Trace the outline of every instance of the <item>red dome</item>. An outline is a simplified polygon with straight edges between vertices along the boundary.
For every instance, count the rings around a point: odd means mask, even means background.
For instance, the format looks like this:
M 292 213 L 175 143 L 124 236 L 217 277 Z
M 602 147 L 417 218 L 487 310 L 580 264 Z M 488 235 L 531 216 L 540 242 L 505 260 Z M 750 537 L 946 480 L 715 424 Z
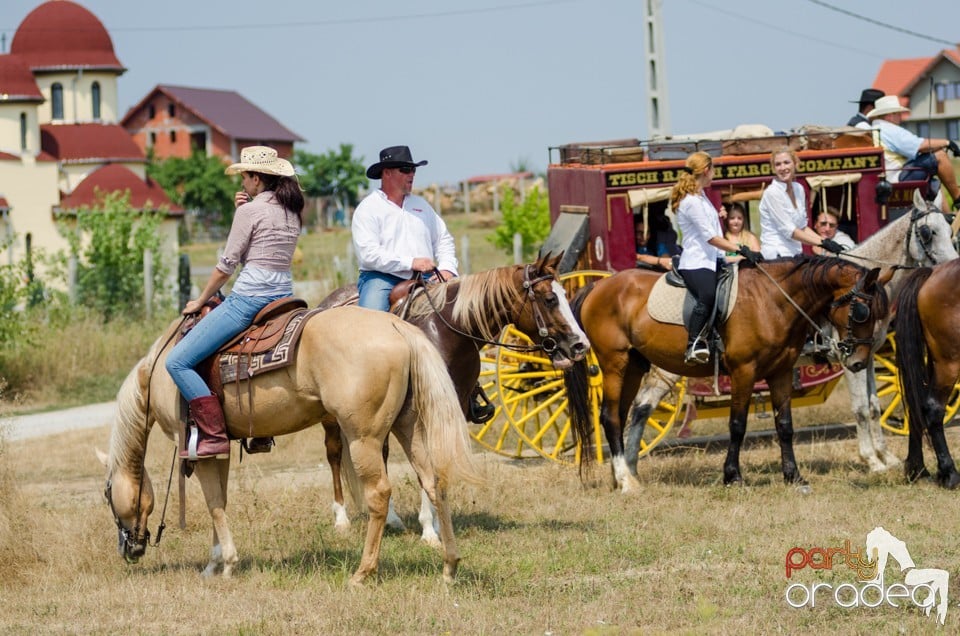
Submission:
M 19 55 L 32 70 L 93 69 L 113 69 L 121 72 L 125 70 L 114 53 L 112 41 L 106 29 L 97 17 L 87 9 L 69 0 L 51 0 L 39 6 L 26 16 L 14 35 L 9 53 Z

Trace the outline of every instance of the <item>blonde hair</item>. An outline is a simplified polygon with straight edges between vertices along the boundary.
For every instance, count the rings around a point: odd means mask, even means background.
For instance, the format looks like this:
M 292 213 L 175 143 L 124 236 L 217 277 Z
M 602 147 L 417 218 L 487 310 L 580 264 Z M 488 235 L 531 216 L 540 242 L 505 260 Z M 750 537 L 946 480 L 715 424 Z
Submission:
M 699 192 L 700 188 L 697 179 L 713 167 L 712 157 L 705 152 L 699 151 L 693 153 L 687 157 L 683 171 L 671 191 L 671 209 L 677 210 L 682 199 L 687 195 Z

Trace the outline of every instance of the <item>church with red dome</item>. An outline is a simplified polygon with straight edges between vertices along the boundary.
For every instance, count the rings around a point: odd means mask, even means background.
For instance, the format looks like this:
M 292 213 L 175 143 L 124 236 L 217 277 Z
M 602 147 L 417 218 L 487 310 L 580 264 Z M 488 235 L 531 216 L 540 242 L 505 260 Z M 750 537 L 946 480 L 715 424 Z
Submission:
M 67 219 L 78 209 L 93 206 L 96 191 L 128 190 L 135 209 L 167 210 L 167 220 L 163 225 L 164 241 L 174 255 L 178 252 L 177 221 L 183 212 L 173 204 L 159 186 L 146 177 L 147 157 L 119 122 L 117 80 L 126 70 L 117 56 L 109 33 L 93 13 L 71 0 L 50 0 L 39 5 L 22 20 L 13 37 L 9 53 L 0 54 L 0 240 L 13 241 L 7 251 L 10 262 L 22 260 L 28 245 L 53 253 L 69 246 L 56 228 L 56 219 Z

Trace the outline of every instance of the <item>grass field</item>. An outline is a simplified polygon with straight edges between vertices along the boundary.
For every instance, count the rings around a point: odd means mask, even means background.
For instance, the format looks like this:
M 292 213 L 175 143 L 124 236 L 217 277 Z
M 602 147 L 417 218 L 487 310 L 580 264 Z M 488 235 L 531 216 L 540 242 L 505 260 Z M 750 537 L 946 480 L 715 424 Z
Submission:
M 955 526 L 956 495 L 928 484 L 906 485 L 898 472 L 871 475 L 857 458 L 855 440 L 797 445 L 798 461 L 814 492 L 806 497 L 781 482 L 778 449 L 767 443 L 747 449 L 743 457 L 746 488 L 721 486 L 722 454 L 691 451 L 652 456 L 641 461 L 642 494 L 628 498 L 603 488 L 582 488 L 575 470 L 538 460 L 511 461 L 484 452 L 485 484 L 453 489 L 454 521 L 463 562 L 455 585 L 441 583 L 439 553 L 421 543 L 416 532 L 417 487 L 405 463 L 391 463 L 398 509 L 412 531 L 388 534 L 384 540 L 379 581 L 354 590 L 345 583 L 359 562 L 365 520 L 355 515 L 353 529 L 341 536 L 332 527 L 330 480 L 319 428 L 281 439 L 271 454 L 244 458 L 232 471 L 230 517 L 241 560 L 232 580 L 200 578 L 209 551 L 210 523 L 196 482 L 187 483 L 187 528 L 178 529 L 176 497 L 170 500 L 163 540 L 136 565 L 125 565 L 116 552 L 116 532 L 102 493 L 104 476 L 92 447 L 107 448 L 109 431 L 104 428 L 6 444 L 0 448 L 0 625 L 4 634 L 384 634 L 773 634 L 920 634 L 959 633 L 960 616 L 954 588 L 944 628 L 912 606 L 843 609 L 823 594 L 814 607 L 790 608 L 784 596 L 790 583 L 859 584 L 849 567 L 805 568 L 785 577 L 785 556 L 791 548 L 863 547 L 867 532 L 881 525 L 905 543 L 918 567 L 957 571 L 960 558 Z M 154 431 L 146 461 L 160 499 L 165 491 L 173 445 Z M 904 579 L 893 561 L 885 572 L 886 586 Z M 896 437 L 890 444 L 903 457 L 906 440 Z M 156 536 L 159 505 L 149 525 Z

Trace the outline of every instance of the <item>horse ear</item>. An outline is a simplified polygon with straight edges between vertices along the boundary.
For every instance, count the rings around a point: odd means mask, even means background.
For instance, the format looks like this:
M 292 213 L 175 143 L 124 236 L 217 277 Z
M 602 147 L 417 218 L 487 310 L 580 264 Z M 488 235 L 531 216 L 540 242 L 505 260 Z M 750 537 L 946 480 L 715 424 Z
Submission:
M 95 448 L 95 452 L 98 459 L 104 467 L 107 467 L 108 455 L 103 452 L 99 449 Z
M 866 274 L 863 287 L 869 289 L 877 283 L 878 278 L 880 274 L 880 269 L 878 266 L 877 268 L 873 268 Z
M 880 274 L 876 282 L 881 285 L 886 285 L 892 278 L 896 270 L 892 267 L 886 267 L 882 269 Z

